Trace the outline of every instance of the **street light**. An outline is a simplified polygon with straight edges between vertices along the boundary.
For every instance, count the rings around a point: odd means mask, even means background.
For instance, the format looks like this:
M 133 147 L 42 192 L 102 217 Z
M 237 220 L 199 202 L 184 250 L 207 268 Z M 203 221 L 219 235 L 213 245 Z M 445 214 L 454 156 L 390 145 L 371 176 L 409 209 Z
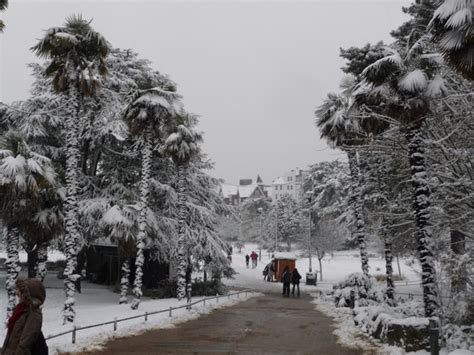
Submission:
M 312 210 L 311 205 L 313 193 L 312 191 L 307 191 L 306 194 L 308 204 L 309 226 L 308 245 L 309 267 L 309 271 L 311 274 L 312 270 L 312 262 L 311 247 L 312 235 L 311 231 L 312 219 Z
M 263 207 L 262 209 L 261 207 L 257 209 L 257 212 L 260 217 L 260 241 L 258 245 L 259 247 L 259 261 L 261 261 L 261 243 L 263 239 L 262 233 L 263 225 Z

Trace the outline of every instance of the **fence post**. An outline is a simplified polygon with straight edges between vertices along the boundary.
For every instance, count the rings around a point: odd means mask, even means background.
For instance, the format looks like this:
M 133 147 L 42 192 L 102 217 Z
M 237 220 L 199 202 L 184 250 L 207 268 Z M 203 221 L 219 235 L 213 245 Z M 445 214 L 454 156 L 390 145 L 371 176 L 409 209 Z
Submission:
M 169 307 L 169 317 L 172 317 L 172 307 Z
M 355 294 L 354 290 L 351 290 L 350 293 L 350 298 L 349 305 L 352 310 L 355 306 Z
M 433 355 L 439 355 L 439 324 L 437 320 L 433 318 L 429 320 L 430 343 L 430 354 Z
M 148 319 L 148 312 L 145 312 L 145 313 L 144 317 L 146 322 Z
M 207 305 L 206 304 L 206 296 L 204 296 L 203 301 L 203 306 Z
M 72 333 L 72 344 L 75 344 L 76 342 L 76 325 L 74 325 Z
M 247 298 L 248 294 L 247 289 L 245 292 L 245 295 Z
M 226 296 L 228 296 L 228 300 L 230 300 L 230 293 Z
M 216 297 L 216 303 L 219 303 L 219 295 L 217 292 Z
M 237 294 L 237 298 L 240 298 L 240 290 Z

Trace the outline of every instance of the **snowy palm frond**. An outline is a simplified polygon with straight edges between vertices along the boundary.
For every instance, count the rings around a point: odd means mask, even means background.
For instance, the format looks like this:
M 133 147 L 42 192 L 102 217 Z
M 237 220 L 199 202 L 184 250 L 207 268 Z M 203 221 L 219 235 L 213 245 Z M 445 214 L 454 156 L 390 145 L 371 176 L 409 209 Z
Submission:
M 458 28 L 464 26 L 466 26 L 466 24 L 472 24 L 472 17 L 473 15 L 472 10 L 473 10 L 471 6 L 471 8 L 465 7 L 467 8 L 462 8 L 450 16 L 446 22 L 445 26 L 449 28 Z
M 439 44 L 443 49 L 448 50 L 456 50 L 460 48 L 464 45 L 465 39 L 465 34 L 461 32 L 453 30 L 451 30 L 446 32 L 442 38 L 440 39 Z
M 402 90 L 411 93 L 415 93 L 423 91 L 427 87 L 428 83 L 427 76 L 423 71 L 419 69 L 414 70 L 407 73 L 398 80 L 398 87 Z
M 459 11 L 463 10 L 463 8 L 467 8 L 468 4 L 473 2 L 470 0 L 445 0 L 435 11 L 433 15 L 434 19 L 438 18 L 441 20 L 445 20 L 449 18 Z
M 370 83 L 377 84 L 375 85 L 382 83 L 388 77 L 396 74 L 401 71 L 405 70 L 406 67 L 403 59 L 399 53 L 395 50 L 388 48 L 388 50 L 391 54 L 380 59 L 376 61 L 372 64 L 366 67 L 361 74 L 362 77 Z
M 428 84 L 426 89 L 425 94 L 427 97 L 434 98 L 446 95 L 448 91 L 446 86 L 444 80 L 441 75 L 436 75 Z

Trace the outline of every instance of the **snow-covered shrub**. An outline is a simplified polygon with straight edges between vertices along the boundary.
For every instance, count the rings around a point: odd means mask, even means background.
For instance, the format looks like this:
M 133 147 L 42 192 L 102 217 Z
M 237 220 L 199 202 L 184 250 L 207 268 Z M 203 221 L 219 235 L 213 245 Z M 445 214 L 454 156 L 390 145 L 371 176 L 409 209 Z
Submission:
M 347 277 L 347 278 L 336 285 L 333 286 L 334 292 L 334 299 L 336 307 L 351 307 L 351 291 L 353 291 L 354 299 L 354 307 L 367 306 L 368 304 L 368 291 L 371 287 L 373 281 L 365 275 L 361 273 L 353 273 Z
M 448 350 L 452 351 L 457 349 L 474 350 L 474 325 L 466 326 L 460 326 L 453 324 L 448 324 L 441 327 L 441 340 Z

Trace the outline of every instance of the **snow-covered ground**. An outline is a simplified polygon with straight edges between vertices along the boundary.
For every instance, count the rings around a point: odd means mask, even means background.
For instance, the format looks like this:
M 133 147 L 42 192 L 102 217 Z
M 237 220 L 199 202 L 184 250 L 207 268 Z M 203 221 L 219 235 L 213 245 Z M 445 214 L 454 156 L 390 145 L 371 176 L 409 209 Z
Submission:
M 202 303 L 194 306 L 190 311 L 185 309 L 173 310 L 171 319 L 167 312 L 149 316 L 146 323 L 143 318 L 126 321 L 118 323 L 117 331 L 113 332 L 113 325 L 104 326 L 78 331 L 76 345 L 71 344 L 71 334 L 48 340 L 51 355 L 60 351 L 79 351 L 83 349 L 97 349 L 107 340 L 117 336 L 133 335 L 148 329 L 172 327 L 182 322 L 196 318 L 217 308 L 226 307 L 259 294 L 250 292 L 246 298 L 245 294 L 229 297 L 221 297 L 218 303 L 214 300 L 207 301 L 204 307 Z M 80 327 L 104 322 L 113 321 L 115 317 L 123 318 L 183 305 L 185 301 L 180 302 L 175 299 L 163 299 L 155 300 L 144 297 L 138 311 L 131 310 L 130 304 L 118 305 L 119 294 L 113 292 L 110 287 L 82 282 L 82 293 L 76 295 L 76 326 Z M 43 332 L 45 337 L 63 332 L 72 329 L 72 325 L 63 325 L 61 313 L 64 300 L 63 281 L 58 279 L 55 272 L 49 272 L 45 280 L 47 296 L 43 309 Z M 6 302 L 6 292 L 2 286 L 0 290 L 0 319 L 5 320 Z M 5 285 L 6 274 L 3 270 L 0 274 L 0 284 Z M 5 338 L 5 328 L 0 326 L 0 339 Z M 61 254 L 53 254 L 49 259 L 61 259 Z M 22 259 L 26 260 L 26 255 L 21 255 Z M 197 300 L 202 298 L 193 298 Z
M 146 323 L 143 318 L 118 323 L 118 330 L 113 332 L 113 325 L 104 326 L 78 331 L 76 345 L 71 345 L 71 334 L 52 339 L 47 342 L 53 354 L 58 350 L 66 351 L 97 348 L 107 340 L 116 336 L 132 335 L 147 329 L 169 327 L 209 312 L 213 309 L 227 306 L 246 299 L 244 295 L 232 298 L 222 297 L 217 305 L 216 300 L 195 306 L 190 312 L 184 309 L 173 311 L 173 317 L 169 317 L 167 312 L 156 315 L 149 316 Z M 81 326 L 110 321 L 116 317 L 121 318 L 169 308 L 185 304 L 174 299 L 167 299 L 155 300 L 144 298 L 138 311 L 131 310 L 129 305 L 118 305 L 119 294 L 112 291 L 110 287 L 82 282 L 82 294 L 77 294 L 76 301 L 76 325 Z M 302 292 L 313 292 L 319 289 L 324 289 L 341 280 L 351 273 L 359 271 L 360 265 L 357 251 L 335 253 L 323 259 L 324 282 L 319 283 L 317 287 L 304 285 L 305 274 L 309 269 L 308 258 L 297 258 L 296 265 L 303 278 L 301 286 Z M 245 263 L 245 255 L 258 250 L 257 245 L 247 244 L 240 253 L 234 248 L 233 260 L 232 264 L 237 273 L 234 279 L 224 281 L 230 287 L 238 287 L 251 288 L 257 291 L 268 291 L 281 292 L 281 283 L 264 282 L 262 272 L 264 267 L 271 259 L 269 254 L 262 250 L 262 259 L 255 269 L 247 269 Z M 43 331 L 46 336 L 56 334 L 71 329 L 72 325 L 63 325 L 61 314 L 64 298 L 63 281 L 58 279 L 55 272 L 49 272 L 45 281 L 47 299 L 43 309 L 44 319 Z M 401 260 L 401 267 L 403 275 L 407 280 L 419 280 L 418 273 Z M 370 258 L 370 263 L 372 270 L 380 269 L 382 274 L 384 267 L 384 258 Z M 0 318 L 5 320 L 6 299 L 3 287 L 0 291 Z M 51 253 L 48 260 L 57 260 L 64 257 L 59 253 Z M 4 284 L 6 273 L 0 271 L 0 283 Z M 313 259 L 313 271 L 319 269 L 317 259 Z M 5 337 L 5 330 L 1 326 L 0 333 L 0 338 Z M 20 259 L 26 262 L 26 254 L 20 252 Z M 251 293 L 248 297 L 255 297 L 259 293 Z M 0 251 L 0 259 L 4 255 Z M 298 251 L 294 254 L 298 257 Z
M 256 244 L 245 244 L 240 254 L 237 248 L 234 249 L 232 264 L 238 274 L 235 279 L 226 281 L 226 284 L 242 287 L 248 287 L 263 291 L 280 289 L 281 285 L 277 283 L 264 282 L 262 272 L 266 264 L 270 262 L 271 258 L 270 254 L 262 250 L 262 260 L 258 262 L 257 268 L 253 269 L 251 267 L 247 269 L 245 263 L 245 255 L 254 251 L 258 254 L 259 250 Z M 341 281 L 349 275 L 355 272 L 361 272 L 360 263 L 360 256 L 358 251 L 340 251 L 327 256 L 322 260 L 323 274 L 323 281 L 320 281 L 320 276 L 318 273 L 318 282 L 317 289 L 323 290 L 328 289 L 332 289 L 332 285 Z M 421 290 L 418 285 L 420 278 L 416 266 L 409 266 L 405 259 L 400 259 L 400 267 L 402 275 L 406 281 L 396 283 L 399 288 L 397 288 L 398 292 L 421 294 Z M 305 276 L 309 269 L 309 259 L 300 257 L 301 252 L 297 250 L 292 254 L 297 258 L 296 265 L 299 272 L 303 277 L 301 287 L 302 291 L 315 291 L 315 286 L 305 286 Z M 383 257 L 369 257 L 370 274 L 384 274 L 385 266 L 385 261 Z M 319 271 L 319 264 L 317 258 L 313 258 L 312 263 L 312 268 L 313 272 Z

